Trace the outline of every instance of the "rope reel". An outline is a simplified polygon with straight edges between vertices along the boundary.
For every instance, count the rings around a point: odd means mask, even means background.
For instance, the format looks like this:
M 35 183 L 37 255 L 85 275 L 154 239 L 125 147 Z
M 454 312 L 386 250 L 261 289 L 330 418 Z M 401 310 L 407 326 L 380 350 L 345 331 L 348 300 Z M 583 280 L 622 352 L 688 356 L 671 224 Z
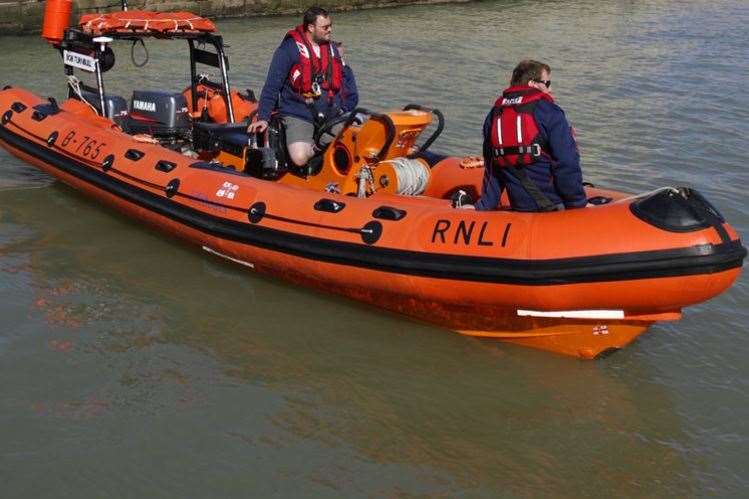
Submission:
M 414 196 L 422 194 L 426 188 L 430 177 L 430 171 L 428 166 L 422 161 L 416 158 L 412 159 L 401 157 L 388 160 L 378 164 L 376 168 L 375 183 L 377 189 L 396 194 L 410 196 Z

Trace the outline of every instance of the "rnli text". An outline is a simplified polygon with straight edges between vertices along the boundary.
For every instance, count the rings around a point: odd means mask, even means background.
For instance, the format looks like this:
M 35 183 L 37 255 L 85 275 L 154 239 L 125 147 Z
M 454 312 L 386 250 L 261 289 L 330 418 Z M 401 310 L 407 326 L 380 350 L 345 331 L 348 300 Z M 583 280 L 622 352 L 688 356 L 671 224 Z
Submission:
M 506 223 L 503 228 L 498 233 L 488 227 L 489 221 L 478 222 L 474 221 L 467 222 L 462 220 L 455 224 L 452 221 L 444 219 L 439 219 L 435 224 L 432 235 L 431 242 L 457 245 L 461 244 L 466 246 L 474 244 L 480 246 L 495 246 L 495 244 L 505 247 L 507 243 L 510 230 L 512 223 Z

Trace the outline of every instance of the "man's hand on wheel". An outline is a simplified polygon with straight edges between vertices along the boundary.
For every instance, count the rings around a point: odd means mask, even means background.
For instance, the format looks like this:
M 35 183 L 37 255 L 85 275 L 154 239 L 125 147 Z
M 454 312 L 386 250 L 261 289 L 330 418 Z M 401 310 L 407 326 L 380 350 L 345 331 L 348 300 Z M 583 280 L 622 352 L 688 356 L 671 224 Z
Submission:
M 268 122 L 264 120 L 259 120 L 254 122 L 249 125 L 247 129 L 248 133 L 261 133 L 266 130 L 268 126 Z

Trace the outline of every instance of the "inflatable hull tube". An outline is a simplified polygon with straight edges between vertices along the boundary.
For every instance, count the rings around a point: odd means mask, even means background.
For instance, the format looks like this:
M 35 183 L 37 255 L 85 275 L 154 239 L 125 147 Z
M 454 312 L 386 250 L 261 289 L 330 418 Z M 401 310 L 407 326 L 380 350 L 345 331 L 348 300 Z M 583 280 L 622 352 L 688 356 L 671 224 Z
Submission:
M 452 209 L 447 199 L 376 194 L 366 198 L 356 198 L 260 180 L 214 164 L 198 162 L 154 144 L 141 143 L 68 101 L 58 108 L 21 89 L 0 91 L 0 144 L 16 156 L 116 209 L 255 271 L 385 308 L 467 335 L 491 338 L 588 359 L 627 345 L 655 321 L 677 320 L 683 307 L 708 300 L 726 290 L 739 275 L 746 252 L 733 228 L 705 207 L 696 193 L 665 189 L 639 196 L 591 189 L 590 196 L 611 196 L 611 203 L 585 209 L 539 214 L 506 211 L 482 212 Z M 434 166 L 431 177 L 436 186 L 447 176 L 462 174 L 449 158 Z

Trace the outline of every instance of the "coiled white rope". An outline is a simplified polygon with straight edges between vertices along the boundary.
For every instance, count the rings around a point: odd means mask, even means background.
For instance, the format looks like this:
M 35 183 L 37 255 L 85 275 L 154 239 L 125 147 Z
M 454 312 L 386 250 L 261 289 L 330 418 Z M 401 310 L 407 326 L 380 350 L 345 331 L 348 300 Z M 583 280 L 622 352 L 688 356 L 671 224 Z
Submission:
M 426 188 L 429 178 L 430 173 L 428 168 L 420 161 L 416 159 L 410 159 L 401 157 L 389 160 L 396 172 L 398 185 L 397 194 L 414 196 L 423 193 Z

